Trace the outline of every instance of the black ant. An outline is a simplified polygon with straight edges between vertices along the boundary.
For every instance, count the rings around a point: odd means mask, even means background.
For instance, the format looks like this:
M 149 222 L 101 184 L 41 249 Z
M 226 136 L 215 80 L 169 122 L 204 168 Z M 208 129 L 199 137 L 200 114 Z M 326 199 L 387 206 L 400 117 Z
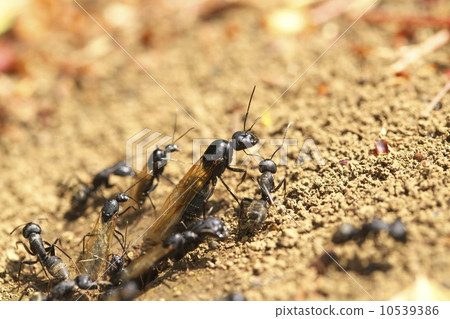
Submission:
M 164 150 L 159 148 L 159 146 L 153 151 L 146 164 L 137 176 L 137 180 L 143 180 L 132 191 L 131 195 L 137 200 L 141 207 L 144 203 L 146 198 L 148 197 L 154 209 L 156 209 L 149 195 L 158 186 L 160 177 L 163 177 L 173 185 L 175 185 L 170 179 L 163 174 L 165 168 L 170 158 L 168 157 L 170 153 L 179 151 L 179 147 L 175 143 L 183 137 L 193 129 L 192 127 L 176 139 L 175 140 L 176 126 L 176 120 L 175 118 L 174 131 L 172 137 L 172 142 L 166 146 Z M 154 185 L 155 180 L 156 180 L 156 184 Z
M 61 241 L 59 238 L 52 244 L 42 240 L 41 233 L 41 227 L 37 224 L 32 222 L 25 224 L 22 233 L 23 237 L 29 241 L 29 247 L 22 241 L 16 241 L 16 247 L 19 243 L 23 245 L 25 249 L 30 255 L 37 256 L 37 261 L 21 261 L 18 275 L 19 279 L 23 264 L 31 265 L 39 262 L 42 266 L 45 274 L 48 278 L 47 270 L 56 280 L 65 280 L 69 278 L 69 272 L 66 265 L 62 259 L 55 255 L 55 247 L 57 248 L 67 257 L 73 262 L 72 258 L 56 244 Z M 12 235 L 17 229 L 24 225 L 19 225 L 9 234 Z M 50 246 L 45 248 L 44 243 Z
M 262 199 L 268 201 L 272 206 L 274 203 L 273 198 L 271 194 L 275 192 L 282 186 L 284 187 L 284 193 L 286 193 L 286 180 L 284 177 L 279 184 L 275 188 L 274 175 L 277 171 L 277 167 L 276 163 L 272 160 L 274 156 L 282 147 L 284 143 L 288 129 L 292 124 L 292 122 L 287 125 L 284 135 L 282 143 L 274 152 L 271 157 L 267 159 L 263 159 L 259 164 L 259 169 L 261 176 L 257 178 L 257 182 L 260 187 L 262 195 Z
M 92 181 L 92 185 L 88 185 L 80 181 L 81 185 L 77 189 L 75 193 L 71 199 L 71 208 L 65 215 L 66 218 L 71 220 L 79 217 L 83 214 L 86 209 L 89 198 L 95 193 L 102 187 L 107 189 L 113 187 L 115 184 L 110 184 L 109 179 L 111 175 L 119 176 L 123 177 L 128 176 L 135 177 L 135 174 L 130 166 L 125 162 L 121 161 L 110 167 L 106 168 L 98 173 L 94 176 Z
M 197 219 L 201 212 L 201 207 L 203 207 L 203 214 L 205 218 L 206 207 L 206 203 L 213 194 L 218 178 L 238 203 L 239 201 L 223 180 L 221 176 L 226 169 L 236 172 L 244 173 L 242 180 L 246 177 L 246 169 L 234 168 L 229 166 L 232 161 L 234 151 L 239 151 L 247 149 L 259 143 L 259 138 L 250 132 L 260 117 L 257 118 L 250 128 L 246 129 L 246 124 L 252 99 L 256 87 L 254 87 L 249 101 L 244 121 L 244 131 L 239 131 L 234 133 L 231 141 L 220 139 L 216 140 L 210 144 L 201 158 L 191 168 L 179 182 L 164 203 L 159 213 L 157 214 L 155 223 L 151 225 L 144 237 L 144 250 L 149 250 L 153 246 L 157 245 L 163 240 L 172 234 L 181 221 L 188 222 Z
M 284 143 L 287 132 L 292 123 L 289 123 L 285 131 L 282 144 L 276 149 L 270 158 L 262 160 L 259 164 L 259 170 L 262 174 L 256 182 L 253 178 L 251 179 L 258 184 L 262 194 L 260 199 L 249 198 L 245 197 L 240 201 L 238 217 L 239 223 L 239 232 L 252 233 L 259 228 L 260 228 L 267 215 L 267 203 L 273 204 L 274 202 L 271 194 L 277 191 L 282 186 L 284 186 L 284 192 L 286 192 L 286 180 L 285 178 L 275 187 L 273 174 L 277 173 L 277 164 L 272 160 L 275 154 L 280 150 Z
M 407 233 L 404 225 L 401 220 L 402 219 L 397 218 L 393 223 L 389 224 L 379 219 L 375 219 L 372 221 L 364 224 L 361 229 L 356 229 L 353 225 L 346 223 L 342 224 L 333 235 L 332 240 L 335 243 L 343 243 L 353 239 L 360 243 L 362 243 L 370 233 L 378 234 L 382 231 L 388 231 L 389 235 L 397 241 L 406 242 L 407 237 Z
M 121 241 L 117 236 L 117 234 L 121 235 L 123 240 L 123 235 L 115 229 L 118 217 L 124 214 L 131 208 L 136 209 L 134 206 L 128 206 L 122 213 L 118 213 L 120 208 L 119 203 L 124 203 L 131 199 L 136 202 L 132 197 L 124 193 L 120 193 L 113 199 L 111 199 L 106 202 L 102 209 L 98 219 L 91 232 L 83 236 L 83 250 L 77 262 L 84 272 L 90 275 L 92 278 L 97 279 L 97 277 L 103 269 L 103 265 L 106 257 L 109 256 L 110 243 L 113 236 L 118 240 L 124 251 L 125 249 Z M 85 241 L 86 237 L 88 237 L 87 244 Z

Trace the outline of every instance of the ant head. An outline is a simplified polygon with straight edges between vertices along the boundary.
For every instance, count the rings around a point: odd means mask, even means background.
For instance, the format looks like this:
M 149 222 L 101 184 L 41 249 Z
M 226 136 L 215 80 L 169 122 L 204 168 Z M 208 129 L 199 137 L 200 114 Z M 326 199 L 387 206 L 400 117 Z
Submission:
M 274 152 L 270 158 L 271 159 L 263 159 L 259 164 L 259 170 L 261 173 L 268 172 L 275 174 L 277 171 L 277 167 L 276 163 L 272 160 L 275 155 L 282 147 L 284 143 L 288 129 L 292 124 L 292 122 L 287 125 L 284 135 L 282 143 Z
M 80 207 L 86 204 L 88 200 L 88 194 L 90 190 L 88 187 L 84 187 L 77 190 L 77 192 L 72 196 L 71 201 L 72 208 L 73 207 Z
M 88 274 L 81 274 L 76 277 L 75 278 L 74 280 L 77 286 L 82 289 L 85 290 L 93 289 L 97 287 L 95 283 Z
M 190 227 L 189 231 L 190 230 L 200 235 L 205 236 L 209 236 L 221 240 L 226 239 L 229 235 L 227 227 L 216 217 L 209 217 L 201 222 Z
M 177 145 L 173 144 L 168 144 L 165 149 L 166 154 L 167 153 L 170 153 L 179 151 L 179 147 Z
M 175 138 L 176 129 L 177 123 L 177 116 L 175 117 L 174 130 L 172 136 L 172 143 L 167 145 L 165 149 L 166 154 L 167 153 L 170 153 L 179 151 L 179 148 L 175 143 L 183 137 L 190 131 L 194 129 L 195 128 L 191 128 L 189 129 L 184 133 L 176 139 Z M 167 156 L 162 156 L 165 157 Z
M 121 272 L 124 268 L 125 264 L 125 260 L 123 256 L 118 255 L 114 254 L 110 254 L 111 257 L 109 258 L 110 266 L 108 270 L 108 271 L 111 276 L 114 276 Z
M 111 256 L 110 260 L 111 266 L 111 270 L 116 270 L 116 271 L 122 268 L 125 264 L 125 260 L 122 256 L 114 254 L 109 255 Z
M 147 164 L 152 166 L 153 162 L 158 162 L 162 160 L 162 159 L 166 157 L 166 151 L 163 150 L 159 148 L 159 145 L 153 152 L 150 157 Z
M 273 174 L 275 174 L 277 171 L 277 166 L 275 162 L 274 162 L 270 159 L 265 159 L 259 163 L 259 171 L 262 173 L 269 172 Z
M 29 238 L 29 236 L 33 233 L 41 234 L 41 230 L 40 226 L 36 224 L 31 222 L 31 223 L 26 224 L 24 228 L 23 229 L 22 233 L 25 238 Z
M 120 193 L 116 195 L 116 201 L 120 203 L 122 203 L 128 201 L 130 198 L 130 196 L 124 193 Z
M 113 199 L 112 200 L 108 200 L 103 207 L 101 213 L 103 222 L 108 222 L 119 210 L 119 205 L 117 200 Z
M 252 147 L 258 143 L 259 142 L 259 138 L 255 135 L 247 131 L 238 131 L 233 134 L 232 139 L 234 143 L 232 144 L 234 149 L 237 151 L 244 150 Z

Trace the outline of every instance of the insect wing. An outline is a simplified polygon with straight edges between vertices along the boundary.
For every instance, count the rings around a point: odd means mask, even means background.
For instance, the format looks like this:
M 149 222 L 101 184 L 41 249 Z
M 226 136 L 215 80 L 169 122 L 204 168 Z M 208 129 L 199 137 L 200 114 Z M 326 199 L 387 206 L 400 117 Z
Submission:
M 97 279 L 100 273 L 105 266 L 105 262 L 106 258 L 109 253 L 109 249 L 112 237 L 114 233 L 116 222 L 116 217 L 105 223 L 103 223 L 100 216 L 91 232 L 92 236 L 89 236 L 85 247 L 84 254 L 81 254 L 77 262 L 78 268 L 83 272 L 88 274 L 93 280 Z
M 156 266 L 157 262 L 161 260 L 165 256 L 174 248 L 170 246 L 168 247 L 163 247 L 162 241 L 158 246 L 153 249 L 150 253 L 142 255 L 136 259 L 126 267 L 125 271 L 121 274 L 121 280 L 126 282 L 135 278 L 142 274 L 152 267 Z
M 130 190 L 130 197 L 134 198 L 137 202 L 141 204 L 145 199 L 143 198 L 144 194 L 144 191 L 148 183 L 153 177 L 153 172 L 152 170 L 149 174 L 148 169 L 147 165 L 145 165 L 142 170 L 142 171 L 138 173 L 136 178 L 138 182 L 137 185 Z M 124 207 L 125 210 L 128 207 Z
M 214 163 L 210 165 L 205 169 L 202 163 L 202 157 L 185 175 L 175 187 L 171 194 L 169 195 L 158 214 L 155 222 L 149 228 L 144 237 L 144 250 L 148 250 L 159 243 L 170 235 L 176 226 L 181 220 L 185 211 L 189 204 L 194 198 L 203 188 L 210 179 L 215 169 L 220 162 Z

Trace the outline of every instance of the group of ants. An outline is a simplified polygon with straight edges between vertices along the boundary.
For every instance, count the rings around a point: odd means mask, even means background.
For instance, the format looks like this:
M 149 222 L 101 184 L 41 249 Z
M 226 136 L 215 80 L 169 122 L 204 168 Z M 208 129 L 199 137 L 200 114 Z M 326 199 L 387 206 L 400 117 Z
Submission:
M 138 180 L 131 187 L 106 201 L 92 230 L 83 237 L 83 250 L 76 262 L 58 245 L 59 239 L 52 243 L 43 240 L 41 236 L 41 227 L 33 222 L 18 226 L 12 232 L 23 226 L 22 235 L 29 242 L 18 241 L 30 255 L 37 256 L 36 260 L 20 262 L 19 279 L 23 265 L 40 264 L 47 278 L 53 277 L 58 283 L 46 294 L 39 292 L 32 296 L 29 300 L 67 300 L 77 292 L 97 289 L 103 291 L 99 300 L 131 300 L 136 298 L 147 283 L 156 278 L 159 270 L 169 260 L 178 261 L 208 239 L 217 240 L 224 240 L 229 236 L 228 229 L 220 219 L 211 215 L 207 208 L 207 204 L 212 195 L 219 180 L 239 205 L 238 218 L 239 234 L 251 234 L 260 229 L 266 218 L 269 205 L 275 204 L 273 194 L 283 186 L 286 195 L 286 179 L 284 178 L 276 185 L 274 175 L 277 171 L 277 166 L 273 159 L 274 155 L 281 149 L 283 143 L 274 151 L 270 158 L 262 158 L 258 165 L 260 176 L 256 179 L 251 179 L 258 185 L 260 197 L 256 198 L 238 198 L 223 180 L 222 175 L 225 170 L 242 173 L 241 183 L 246 179 L 246 170 L 230 166 L 234 151 L 242 151 L 247 154 L 246 150 L 258 144 L 259 138 L 251 132 L 259 117 L 246 130 L 246 124 L 255 87 L 253 89 L 244 119 L 244 129 L 234 133 L 231 140 L 218 139 L 211 143 L 198 161 L 174 187 L 172 191 L 156 214 L 154 223 L 147 228 L 143 236 L 142 254 L 133 260 L 127 257 L 126 239 L 116 228 L 117 219 L 131 209 L 139 211 L 148 197 L 154 209 L 155 207 L 149 195 L 158 186 L 161 176 L 171 182 L 163 173 L 170 159 L 170 153 L 180 150 L 175 143 L 190 131 L 190 129 L 163 149 L 157 147 L 150 156 L 145 167 L 137 174 L 127 162 L 120 162 L 103 170 L 94 176 L 91 184 L 84 184 L 72 197 L 71 205 L 74 210 L 85 208 L 89 199 L 101 189 L 113 187 L 109 181 L 110 176 L 130 176 Z M 365 225 L 359 233 L 348 224 L 344 224 L 334 235 L 333 242 L 341 243 L 371 231 L 376 232 L 387 228 L 392 237 L 404 241 L 406 234 L 403 225 L 399 220 L 390 225 L 378 220 Z M 66 263 L 56 255 L 56 249 L 62 252 L 75 266 L 79 274 L 72 280 Z M 110 253 L 112 237 L 116 239 L 124 252 L 119 255 Z M 291 122 L 284 131 L 283 144 L 285 139 Z

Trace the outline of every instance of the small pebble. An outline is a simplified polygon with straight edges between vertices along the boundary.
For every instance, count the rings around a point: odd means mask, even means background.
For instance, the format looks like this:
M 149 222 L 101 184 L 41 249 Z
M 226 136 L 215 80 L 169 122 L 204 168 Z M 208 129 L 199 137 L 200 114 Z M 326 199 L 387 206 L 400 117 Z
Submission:
M 413 157 L 414 159 L 420 162 L 424 160 L 425 158 L 425 156 L 423 154 L 419 153 L 415 153 Z
M 259 251 L 263 249 L 264 247 L 264 246 L 263 242 L 259 241 L 254 241 L 256 242 L 253 242 L 249 244 L 249 248 L 255 251 Z
M 294 229 L 287 229 L 283 230 L 283 231 L 282 235 L 288 238 L 296 238 L 298 236 L 298 232 Z

